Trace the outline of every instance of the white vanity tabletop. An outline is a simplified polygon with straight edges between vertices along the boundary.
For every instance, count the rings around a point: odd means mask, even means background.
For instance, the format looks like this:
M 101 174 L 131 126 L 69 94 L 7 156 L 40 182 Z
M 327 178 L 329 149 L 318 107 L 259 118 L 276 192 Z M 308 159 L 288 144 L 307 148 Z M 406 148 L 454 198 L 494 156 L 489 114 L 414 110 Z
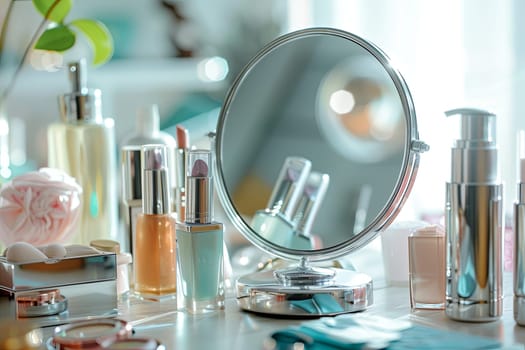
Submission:
M 120 318 L 132 322 L 136 331 L 136 336 L 154 337 L 165 344 L 167 349 L 264 349 L 265 340 L 275 331 L 291 325 L 297 325 L 305 320 L 299 319 L 270 318 L 240 310 L 232 294 L 226 299 L 226 307 L 224 311 L 214 314 L 192 316 L 175 310 L 175 301 L 154 302 L 131 299 L 127 302 L 120 304 Z M 407 287 L 389 287 L 374 289 L 374 304 L 364 312 L 395 319 L 409 320 L 417 324 L 448 330 L 495 338 L 501 341 L 506 348 L 525 349 L 525 327 L 518 327 L 513 320 L 512 303 L 512 288 L 505 288 L 504 313 L 503 318 L 497 321 L 488 323 L 466 323 L 454 321 L 447 318 L 443 311 L 418 311 L 411 313 L 409 305 L 409 293 Z M 512 274 L 505 273 L 505 287 L 510 287 L 512 282 Z

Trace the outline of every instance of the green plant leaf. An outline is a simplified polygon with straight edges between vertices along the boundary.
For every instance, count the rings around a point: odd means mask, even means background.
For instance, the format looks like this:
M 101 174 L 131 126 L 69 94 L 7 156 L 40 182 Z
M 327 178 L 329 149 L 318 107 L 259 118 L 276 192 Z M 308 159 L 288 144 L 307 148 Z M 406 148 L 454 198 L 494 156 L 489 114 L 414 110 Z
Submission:
M 72 0 L 32 0 L 33 4 L 37 11 L 49 20 L 54 22 L 61 23 L 69 12 L 72 6 Z
M 93 60 L 93 65 L 99 65 L 104 63 L 112 57 L 113 51 L 113 40 L 111 34 L 105 25 L 98 21 L 87 19 L 78 19 L 71 22 L 71 25 L 79 29 L 88 39 L 94 51 Z
M 61 52 L 66 50 L 72 47 L 75 43 L 76 38 L 74 32 L 66 26 L 62 25 L 45 30 L 42 34 L 35 45 L 36 50 L 37 49 L 55 51 Z

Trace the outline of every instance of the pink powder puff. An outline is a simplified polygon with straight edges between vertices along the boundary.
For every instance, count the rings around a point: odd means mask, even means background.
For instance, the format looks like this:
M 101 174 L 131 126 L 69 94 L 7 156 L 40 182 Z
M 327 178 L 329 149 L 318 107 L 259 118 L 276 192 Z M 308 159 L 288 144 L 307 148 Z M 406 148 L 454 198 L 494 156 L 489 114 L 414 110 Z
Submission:
M 21 241 L 36 245 L 44 245 L 54 243 L 66 243 L 77 228 L 80 216 L 82 187 L 78 185 L 75 179 L 58 169 L 43 168 L 38 171 L 30 172 L 17 176 L 0 188 L 0 240 L 6 245 Z

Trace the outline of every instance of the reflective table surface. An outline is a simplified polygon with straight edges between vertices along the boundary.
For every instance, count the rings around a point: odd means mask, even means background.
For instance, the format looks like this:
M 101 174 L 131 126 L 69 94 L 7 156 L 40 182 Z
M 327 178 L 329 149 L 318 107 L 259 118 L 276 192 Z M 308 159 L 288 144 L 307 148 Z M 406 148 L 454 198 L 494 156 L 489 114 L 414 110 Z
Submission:
M 271 318 L 240 310 L 233 293 L 227 297 L 225 310 L 219 313 L 204 315 L 190 315 L 176 311 L 176 301 L 152 302 L 132 299 L 120 305 L 120 318 L 132 322 L 136 331 L 136 335 L 156 338 L 166 345 L 166 349 L 270 349 L 268 339 L 273 332 L 292 325 L 298 325 L 306 319 Z M 502 319 L 488 323 L 466 323 L 454 321 L 447 318 L 442 310 L 419 310 L 411 313 L 409 302 L 408 286 L 397 286 L 381 287 L 374 290 L 374 304 L 364 312 L 393 319 L 408 320 L 416 324 L 440 329 L 499 339 L 507 349 L 525 349 L 525 327 L 517 326 L 513 320 L 512 303 L 512 274 L 505 273 L 505 284 L 504 314 Z

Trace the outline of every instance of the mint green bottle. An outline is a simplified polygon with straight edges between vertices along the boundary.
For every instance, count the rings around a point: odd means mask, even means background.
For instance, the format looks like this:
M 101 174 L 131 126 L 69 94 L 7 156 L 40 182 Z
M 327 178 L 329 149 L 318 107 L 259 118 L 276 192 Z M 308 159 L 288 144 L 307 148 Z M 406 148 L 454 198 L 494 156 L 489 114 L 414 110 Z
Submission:
M 187 193 L 185 222 L 176 225 L 178 267 L 177 276 L 177 301 L 179 309 L 195 314 L 213 312 L 224 309 L 224 283 L 223 260 L 223 224 L 212 221 L 212 204 L 213 196 L 211 166 L 211 152 L 206 150 L 193 150 L 188 153 L 187 161 L 186 186 Z

